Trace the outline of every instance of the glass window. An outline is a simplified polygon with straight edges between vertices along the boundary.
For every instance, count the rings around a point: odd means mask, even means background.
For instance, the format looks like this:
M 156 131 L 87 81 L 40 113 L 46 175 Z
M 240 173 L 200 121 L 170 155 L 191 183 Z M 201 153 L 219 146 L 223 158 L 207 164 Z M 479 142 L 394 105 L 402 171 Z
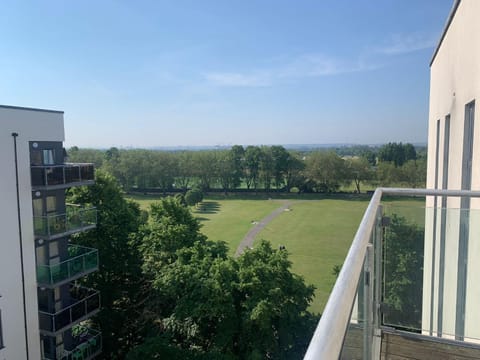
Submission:
M 42 154 L 40 150 L 33 150 L 33 148 L 30 152 L 30 157 L 31 165 L 42 165 Z
M 43 202 L 42 198 L 35 198 L 37 199 L 33 199 L 33 215 L 36 216 L 43 216 Z
M 0 312 L 0 349 L 4 347 L 3 338 L 2 322 L 1 313 L 1 309 Z
M 52 149 L 45 149 L 47 150 L 43 150 L 43 164 L 46 165 L 52 165 L 55 163 L 54 156 L 54 150 Z
M 57 208 L 56 196 L 48 196 L 46 199 L 46 210 L 47 214 L 54 213 L 56 212 Z

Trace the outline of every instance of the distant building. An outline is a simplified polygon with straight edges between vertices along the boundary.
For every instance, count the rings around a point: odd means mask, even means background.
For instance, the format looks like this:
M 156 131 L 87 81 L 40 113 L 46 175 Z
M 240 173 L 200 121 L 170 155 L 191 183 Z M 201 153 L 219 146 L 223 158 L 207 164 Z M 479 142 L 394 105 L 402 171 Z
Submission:
M 98 250 L 77 246 L 70 242 L 69 235 L 96 227 L 96 209 L 66 203 L 66 189 L 73 186 L 90 185 L 94 183 L 94 169 L 92 164 L 68 164 L 64 162 L 65 154 L 62 144 L 64 137 L 63 112 L 0 105 L 0 156 L 2 167 L 0 178 L 0 223 L 2 229 L 0 259 L 0 360 L 77 359 L 91 359 L 101 352 L 101 338 L 99 333 L 86 327 L 82 323 L 100 310 L 100 296 L 97 291 L 80 287 L 74 284 L 75 280 L 98 269 Z
M 480 190 L 480 124 L 475 124 L 475 118 L 480 100 L 480 0 L 456 0 L 431 63 L 430 107 L 429 116 L 427 189 Z M 425 332 L 438 336 L 455 338 L 460 340 L 480 339 L 480 283 L 477 278 L 480 273 L 480 199 L 471 198 L 437 197 L 428 199 L 427 224 L 426 230 L 422 327 Z

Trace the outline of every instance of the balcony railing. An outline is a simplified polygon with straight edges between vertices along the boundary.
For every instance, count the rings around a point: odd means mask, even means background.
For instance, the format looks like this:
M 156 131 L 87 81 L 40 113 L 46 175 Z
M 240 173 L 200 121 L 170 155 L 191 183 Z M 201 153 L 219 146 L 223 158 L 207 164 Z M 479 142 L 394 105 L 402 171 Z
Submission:
M 31 176 L 32 188 L 36 190 L 45 189 L 65 188 L 73 186 L 84 185 L 90 185 L 94 183 L 94 165 L 90 163 L 65 163 L 67 164 L 51 165 L 31 166 Z
M 63 301 L 64 308 L 54 313 L 43 311 L 39 311 L 39 320 L 41 333 L 52 336 L 64 331 L 96 314 L 100 308 L 100 294 L 98 291 L 91 289 L 72 285 L 70 292 L 70 297 L 69 301 Z
M 61 237 L 75 233 L 89 230 L 96 227 L 97 219 L 97 211 L 95 207 L 90 207 L 86 208 L 77 205 L 67 204 L 66 209 L 66 213 L 62 214 L 52 214 L 44 216 L 34 216 L 34 233 L 36 237 L 51 239 Z
M 83 326 L 79 325 L 78 327 L 73 329 L 72 334 L 73 332 L 74 340 L 73 349 L 69 351 L 65 351 L 65 354 L 59 360 L 87 360 L 92 359 L 100 353 L 102 349 L 102 340 L 101 333 Z
M 98 250 L 96 249 L 73 245 L 68 245 L 68 259 L 57 264 L 41 265 L 37 265 L 37 282 L 39 286 L 48 287 L 58 286 L 64 283 L 72 281 L 94 271 L 98 270 L 98 266 L 99 262 L 98 257 Z
M 101 332 L 94 330 L 82 325 L 77 325 L 72 328 L 73 342 L 70 347 L 71 350 L 64 350 L 62 356 L 56 356 L 56 360 L 89 360 L 94 358 L 100 354 L 102 350 L 102 341 Z M 44 356 L 42 360 L 49 360 L 53 359 L 53 356 Z
M 342 268 L 305 355 L 304 360 L 323 359 L 378 359 L 392 355 L 420 359 L 425 351 L 421 346 L 430 346 L 429 354 L 449 347 L 480 352 L 480 330 L 477 325 L 478 319 L 479 288 L 474 277 L 480 265 L 479 241 L 480 227 L 480 199 L 480 192 L 448 190 L 396 189 L 381 188 L 376 190 L 360 224 Z M 387 352 L 394 351 L 386 343 L 393 334 L 402 334 L 402 338 L 414 339 L 408 345 L 395 343 L 396 354 Z M 443 358 L 438 352 L 428 358 Z M 384 195 L 391 196 L 382 201 Z

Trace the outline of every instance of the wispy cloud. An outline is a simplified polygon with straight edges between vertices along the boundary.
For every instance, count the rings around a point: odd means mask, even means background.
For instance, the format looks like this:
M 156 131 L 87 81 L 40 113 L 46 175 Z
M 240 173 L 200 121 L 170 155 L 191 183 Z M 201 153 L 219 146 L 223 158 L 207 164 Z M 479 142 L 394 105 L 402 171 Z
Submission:
M 377 52 L 388 55 L 393 55 L 409 53 L 421 50 L 432 48 L 436 45 L 437 39 L 435 36 L 416 33 L 410 34 L 397 34 L 392 37 L 390 43 L 384 46 L 377 49 Z
M 261 87 L 268 86 L 272 84 L 271 78 L 268 74 L 264 73 L 247 74 L 243 73 L 227 72 L 214 72 L 205 74 L 205 79 L 209 82 L 219 86 L 236 87 Z
M 288 81 L 305 78 L 330 76 L 347 73 L 359 72 L 372 70 L 379 67 L 375 65 L 366 63 L 360 60 L 354 61 L 348 61 L 331 57 L 321 54 L 306 54 L 285 60 L 282 63 L 271 66 L 267 69 L 256 69 L 249 72 L 209 72 L 204 75 L 205 79 L 210 83 L 217 86 L 234 87 L 261 87 L 270 86 L 283 81 Z

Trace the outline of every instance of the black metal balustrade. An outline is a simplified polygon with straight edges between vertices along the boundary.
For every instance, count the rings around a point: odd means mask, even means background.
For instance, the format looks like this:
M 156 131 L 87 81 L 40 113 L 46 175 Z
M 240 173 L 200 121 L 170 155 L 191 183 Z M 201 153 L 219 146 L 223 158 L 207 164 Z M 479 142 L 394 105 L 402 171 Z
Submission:
M 31 176 L 32 188 L 35 190 L 55 188 L 65 188 L 78 185 L 90 185 L 94 183 L 94 165 L 90 163 L 65 163 L 67 164 L 51 165 L 31 166 Z
M 39 310 L 40 331 L 44 334 L 53 336 L 72 327 L 80 322 L 85 320 L 98 312 L 100 308 L 100 293 L 95 290 L 83 287 L 72 285 L 70 291 L 70 298 L 63 301 L 64 307 L 60 310 L 54 313 Z

